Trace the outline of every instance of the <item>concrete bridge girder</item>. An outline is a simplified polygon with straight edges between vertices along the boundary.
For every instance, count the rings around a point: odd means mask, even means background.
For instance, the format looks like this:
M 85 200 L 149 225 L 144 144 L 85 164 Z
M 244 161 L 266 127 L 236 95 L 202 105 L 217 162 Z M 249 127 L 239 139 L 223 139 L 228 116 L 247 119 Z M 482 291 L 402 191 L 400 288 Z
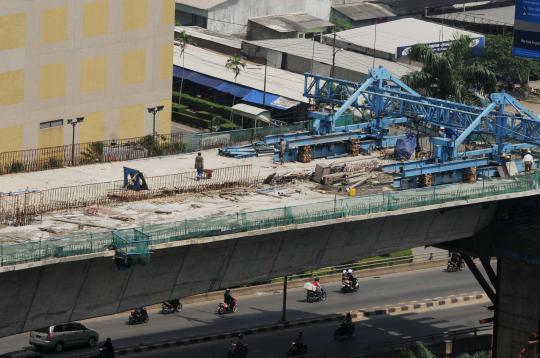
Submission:
M 13 334 L 52 324 L 111 314 L 177 297 L 181 297 L 315 269 L 398 250 L 424 245 L 430 245 L 470 237 L 490 223 L 496 210 L 496 202 L 462 206 L 407 209 L 391 212 L 276 228 L 210 238 L 196 239 L 157 246 L 152 254 L 150 263 L 133 267 L 126 272 L 118 271 L 109 253 L 96 257 L 64 262 L 36 267 L 32 264 L 14 271 L 0 273 L 0 336 Z

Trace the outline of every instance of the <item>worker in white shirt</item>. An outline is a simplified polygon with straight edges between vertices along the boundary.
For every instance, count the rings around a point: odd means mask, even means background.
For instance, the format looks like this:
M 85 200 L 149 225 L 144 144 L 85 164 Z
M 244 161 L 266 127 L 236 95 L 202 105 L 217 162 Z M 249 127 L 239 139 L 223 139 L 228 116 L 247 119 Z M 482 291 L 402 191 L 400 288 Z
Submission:
M 525 172 L 531 172 L 534 160 L 534 159 L 529 149 L 527 151 L 523 158 L 524 168 L 525 166 Z

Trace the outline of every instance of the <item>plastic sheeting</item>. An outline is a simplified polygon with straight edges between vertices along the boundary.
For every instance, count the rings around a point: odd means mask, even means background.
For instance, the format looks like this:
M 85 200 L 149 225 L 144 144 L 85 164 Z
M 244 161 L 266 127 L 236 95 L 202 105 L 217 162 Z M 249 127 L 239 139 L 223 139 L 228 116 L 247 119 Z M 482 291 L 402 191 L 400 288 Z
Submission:
M 399 138 L 396 143 L 394 155 L 397 160 L 407 160 L 411 159 L 411 157 L 415 150 L 416 144 L 416 135 L 410 133 L 404 138 Z

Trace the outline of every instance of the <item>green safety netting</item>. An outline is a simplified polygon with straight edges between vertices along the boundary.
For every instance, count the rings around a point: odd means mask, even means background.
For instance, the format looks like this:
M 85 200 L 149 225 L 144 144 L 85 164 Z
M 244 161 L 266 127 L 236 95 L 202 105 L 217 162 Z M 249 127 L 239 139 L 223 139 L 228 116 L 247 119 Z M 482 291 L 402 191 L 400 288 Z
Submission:
M 360 215 L 433 205 L 437 204 L 540 189 L 540 172 L 503 179 L 495 179 L 469 184 L 453 184 L 420 189 L 382 193 L 374 195 L 351 198 L 345 197 L 321 202 L 249 212 L 241 212 L 213 218 L 192 219 L 158 224 L 147 224 L 135 229 L 119 230 L 112 232 L 74 234 L 67 237 L 57 238 L 14 244 L 0 244 L 0 265 L 4 266 L 52 258 L 80 255 L 105 251 L 115 244 L 117 256 L 136 255 L 148 260 L 150 247 L 154 245 L 190 239 L 257 230 L 287 225 L 300 224 Z

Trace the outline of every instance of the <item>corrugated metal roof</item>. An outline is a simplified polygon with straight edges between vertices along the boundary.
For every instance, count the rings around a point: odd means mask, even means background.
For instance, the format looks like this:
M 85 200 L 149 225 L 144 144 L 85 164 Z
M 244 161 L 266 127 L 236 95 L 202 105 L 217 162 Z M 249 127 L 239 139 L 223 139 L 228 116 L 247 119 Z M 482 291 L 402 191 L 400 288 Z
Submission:
M 376 25 L 366 26 L 344 31 L 337 33 L 337 39 L 363 48 L 372 49 L 375 42 L 375 50 L 395 55 L 398 47 L 405 46 L 410 46 L 421 43 L 429 44 L 441 42 L 452 41 L 456 35 L 467 35 L 473 38 L 483 37 L 483 35 L 472 32 L 421 20 L 413 18 L 406 18 L 387 22 Z M 326 35 L 327 38 L 333 35 Z M 376 42 L 375 39 L 375 30 L 376 32 Z
M 424 12 L 425 7 L 433 8 L 450 7 L 458 4 L 469 3 L 477 3 L 482 0 L 377 0 L 381 3 L 387 4 L 393 8 L 397 12 L 402 14 L 406 14 L 416 12 Z M 491 3 L 504 2 L 509 0 L 490 0 L 485 3 L 493 2 Z
M 175 0 L 177 4 L 180 4 L 203 10 L 207 10 L 224 3 L 230 1 L 228 0 Z
M 353 21 L 367 20 L 380 18 L 396 16 L 396 13 L 384 4 L 380 4 L 365 2 L 366 3 L 361 3 L 342 5 L 337 5 L 333 6 L 334 10 L 345 16 Z
M 327 21 L 318 18 L 306 13 L 296 13 L 294 14 L 278 15 L 249 18 L 250 21 L 279 32 L 304 32 L 315 29 L 334 26 L 333 24 Z
M 175 26 L 175 32 L 187 31 L 185 32 L 194 39 L 194 43 L 197 44 L 197 39 L 205 40 L 217 43 L 233 48 L 237 49 L 241 49 L 242 40 L 233 36 L 221 33 L 216 32 L 203 28 L 196 26 Z
M 246 43 L 304 58 L 309 62 L 313 58 L 316 62 L 332 65 L 333 47 L 306 39 L 293 38 L 295 39 L 282 39 L 254 41 L 243 41 Z M 373 57 L 351 51 L 341 50 L 336 55 L 336 67 L 354 71 L 364 74 L 368 74 L 369 69 L 373 68 Z M 418 69 L 416 67 L 386 60 L 375 57 L 375 66 L 382 66 L 397 76 L 401 76 Z
M 488 9 L 464 11 L 439 15 L 430 16 L 430 18 L 436 18 L 478 24 L 480 23 L 510 26 L 514 26 L 515 12 L 515 5 Z

